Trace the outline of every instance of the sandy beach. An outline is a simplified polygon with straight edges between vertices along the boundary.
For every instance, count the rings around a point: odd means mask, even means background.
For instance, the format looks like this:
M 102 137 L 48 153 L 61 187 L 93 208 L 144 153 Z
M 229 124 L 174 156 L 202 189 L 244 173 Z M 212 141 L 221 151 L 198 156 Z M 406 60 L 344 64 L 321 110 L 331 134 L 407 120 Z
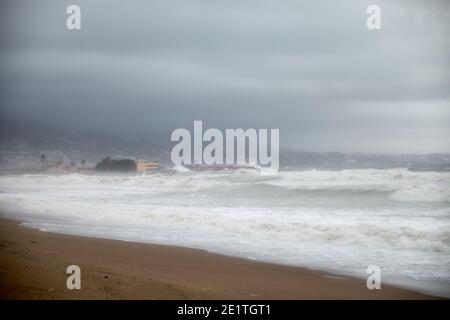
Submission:
M 341 277 L 302 268 L 278 265 L 224 256 L 194 249 L 73 236 L 44 232 L 24 227 L 17 221 L 0 218 L 0 298 L 5 299 L 427 299 L 433 297 L 407 290 L 383 285 L 381 290 L 368 290 L 364 280 Z M 66 281 L 68 276 L 65 272 L 67 266 L 73 264 L 80 266 L 82 270 L 81 290 L 67 290 Z

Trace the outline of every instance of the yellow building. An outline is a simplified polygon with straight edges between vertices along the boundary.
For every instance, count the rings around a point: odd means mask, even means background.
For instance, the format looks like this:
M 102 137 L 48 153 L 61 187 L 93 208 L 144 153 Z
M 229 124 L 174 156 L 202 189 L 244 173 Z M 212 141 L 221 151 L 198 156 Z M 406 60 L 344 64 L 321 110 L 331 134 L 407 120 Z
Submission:
M 140 172 L 144 172 L 148 171 L 153 170 L 159 167 L 159 165 L 158 163 L 146 162 L 143 160 L 138 160 L 137 162 L 136 160 L 137 171 Z

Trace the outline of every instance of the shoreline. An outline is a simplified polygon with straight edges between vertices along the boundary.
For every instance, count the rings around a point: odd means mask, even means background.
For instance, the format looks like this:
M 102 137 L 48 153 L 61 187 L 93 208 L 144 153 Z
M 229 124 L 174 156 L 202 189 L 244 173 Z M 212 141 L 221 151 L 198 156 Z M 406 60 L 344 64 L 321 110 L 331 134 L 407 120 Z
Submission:
M 439 298 L 407 289 L 382 284 L 381 290 L 367 290 L 365 279 L 359 279 L 298 267 L 275 264 L 221 255 L 203 250 L 166 245 L 162 245 L 76 236 L 41 231 L 23 226 L 21 221 L 0 217 L 0 298 L 5 299 L 245 299 L 423 299 L 439 299 Z M 81 290 L 67 290 L 66 285 L 67 275 L 65 269 L 72 264 L 79 265 L 82 270 Z

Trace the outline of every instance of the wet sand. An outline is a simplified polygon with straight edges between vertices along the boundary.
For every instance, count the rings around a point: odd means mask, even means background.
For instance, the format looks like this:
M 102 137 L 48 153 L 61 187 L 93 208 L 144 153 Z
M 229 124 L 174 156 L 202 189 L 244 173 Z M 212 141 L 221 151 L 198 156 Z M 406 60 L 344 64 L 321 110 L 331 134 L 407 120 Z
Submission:
M 0 298 L 5 299 L 428 299 L 433 297 L 404 289 L 383 285 L 381 290 L 368 290 L 365 280 L 334 276 L 323 272 L 223 256 L 196 249 L 73 236 L 44 232 L 24 227 L 17 221 L 0 218 Z M 82 269 L 80 290 L 68 290 L 66 286 L 66 267 L 75 264 Z

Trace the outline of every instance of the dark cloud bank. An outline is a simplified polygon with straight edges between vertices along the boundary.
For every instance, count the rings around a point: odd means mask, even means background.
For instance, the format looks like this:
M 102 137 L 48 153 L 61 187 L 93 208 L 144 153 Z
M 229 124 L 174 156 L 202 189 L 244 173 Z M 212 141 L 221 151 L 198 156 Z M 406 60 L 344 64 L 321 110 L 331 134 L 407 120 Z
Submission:
M 1 115 L 4 120 L 50 125 L 68 130 L 139 133 L 152 134 L 160 140 L 173 129 L 180 127 L 192 128 L 193 120 L 203 120 L 208 127 L 229 128 L 245 127 L 262 128 L 280 128 L 282 147 L 299 150 L 392 153 L 417 153 L 450 152 L 450 6 L 447 1 L 258 1 L 190 0 L 167 1 L 26 1 L 2 1 L 0 13 L 1 45 L 0 57 Z M 68 31 L 65 26 L 65 8 L 72 3 L 80 5 L 82 12 L 82 31 Z M 366 8 L 370 3 L 381 6 L 382 28 L 378 32 L 366 29 Z

